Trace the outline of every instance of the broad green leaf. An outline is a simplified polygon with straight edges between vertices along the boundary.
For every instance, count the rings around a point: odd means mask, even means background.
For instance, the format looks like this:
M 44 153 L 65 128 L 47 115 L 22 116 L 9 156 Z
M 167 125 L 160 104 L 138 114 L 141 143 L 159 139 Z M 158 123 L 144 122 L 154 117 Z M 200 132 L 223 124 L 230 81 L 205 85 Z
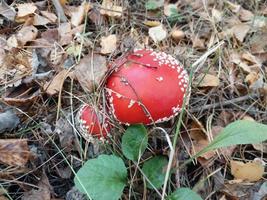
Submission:
M 163 7 L 164 3 L 164 0 L 148 0 L 145 5 L 145 8 L 148 10 L 155 10 L 161 7 Z
M 214 140 L 205 148 L 198 153 L 193 157 L 196 157 L 208 151 L 213 150 L 219 148 L 235 145 L 242 144 L 248 144 L 259 143 L 264 141 L 267 140 L 267 125 L 251 121 L 245 120 L 238 120 L 226 126 L 218 136 L 214 138 Z
M 196 193 L 190 189 L 188 188 L 180 188 L 178 189 L 166 198 L 168 199 L 166 200 L 202 200 L 202 198 Z
M 132 125 L 128 127 L 122 138 L 122 151 L 125 156 L 130 160 L 137 161 L 140 155 L 141 156 L 142 155 L 146 148 L 147 147 L 148 139 L 146 128 L 143 125 L 139 124 L 135 124 L 137 125 Z
M 151 159 L 145 162 L 142 169 L 143 173 L 144 173 L 151 183 L 147 182 L 147 187 L 151 189 L 153 189 L 153 185 L 155 188 L 159 188 L 163 185 L 165 177 L 165 172 L 168 161 L 166 157 L 162 156 L 156 156 Z
M 89 194 L 90 197 L 95 200 L 104 200 L 108 199 L 111 200 L 115 200 L 119 199 L 122 193 L 127 181 L 127 170 L 121 158 L 113 155 L 101 155 L 95 159 L 88 160 L 85 164 L 77 173 L 77 175 L 74 180 L 76 186 L 81 192 Z

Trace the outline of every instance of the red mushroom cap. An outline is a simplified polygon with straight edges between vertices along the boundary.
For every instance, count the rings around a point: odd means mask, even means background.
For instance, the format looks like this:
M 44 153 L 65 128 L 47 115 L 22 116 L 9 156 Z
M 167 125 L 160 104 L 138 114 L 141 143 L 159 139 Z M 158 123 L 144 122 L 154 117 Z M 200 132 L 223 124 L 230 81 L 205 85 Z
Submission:
M 107 120 L 108 119 L 104 120 L 103 116 L 100 112 L 96 112 L 96 109 L 86 104 L 84 104 L 80 109 L 77 114 L 76 119 L 79 125 L 80 130 L 81 134 L 85 139 L 89 141 L 93 141 L 96 137 L 97 138 L 103 141 L 107 138 L 110 127 L 109 128 Z
M 188 74 L 183 68 L 182 64 L 170 55 L 163 52 L 157 52 L 147 49 L 136 50 L 122 58 L 115 61 L 114 66 L 116 66 L 115 70 L 108 78 L 106 86 L 106 90 L 111 110 L 115 118 L 122 123 L 127 124 L 132 124 L 139 123 L 148 124 L 162 122 L 169 120 L 178 114 L 183 104 L 183 100 L 188 86 Z

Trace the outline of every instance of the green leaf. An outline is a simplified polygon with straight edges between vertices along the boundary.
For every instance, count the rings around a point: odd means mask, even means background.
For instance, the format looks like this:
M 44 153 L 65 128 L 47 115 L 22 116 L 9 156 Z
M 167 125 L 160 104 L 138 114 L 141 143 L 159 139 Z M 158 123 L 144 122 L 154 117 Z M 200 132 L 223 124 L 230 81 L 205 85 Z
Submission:
M 155 10 L 161 7 L 163 7 L 164 3 L 164 0 L 148 0 L 145 5 L 145 8 L 148 10 Z
M 180 188 L 178 189 L 166 198 L 168 199 L 166 200 L 202 200 L 202 198 L 196 193 L 190 189 L 188 188 Z
M 251 121 L 245 120 L 238 120 L 232 123 L 231 123 L 225 127 L 222 131 L 205 149 L 205 151 L 207 151 L 219 148 L 224 147 L 241 144 L 248 144 L 259 143 L 264 141 L 267 140 L 267 125 Z
M 88 160 L 85 164 L 77 173 L 77 175 L 74 180 L 76 186 L 81 192 L 89 194 L 90 197 L 95 200 L 104 200 L 108 199 L 111 200 L 115 200 L 119 199 L 122 193 L 127 181 L 127 170 L 121 158 L 114 155 L 101 155 L 95 159 Z
M 137 161 L 140 155 L 141 156 L 142 155 L 146 148 L 147 147 L 148 139 L 146 128 L 141 124 L 135 124 L 137 125 L 132 125 L 128 127 L 122 138 L 122 151 L 125 156 L 130 160 Z
M 144 173 L 151 183 L 147 182 L 147 187 L 151 189 L 153 189 L 153 186 L 158 189 L 159 188 L 163 185 L 165 177 L 165 173 L 167 173 L 164 171 L 166 166 L 167 166 L 168 162 L 167 158 L 163 156 L 155 156 L 155 157 L 145 162 L 142 169 L 143 173 Z
M 181 21 L 182 18 L 180 14 L 177 9 L 178 8 L 171 8 L 170 11 L 171 11 L 171 15 L 167 18 L 170 23 L 173 23 Z

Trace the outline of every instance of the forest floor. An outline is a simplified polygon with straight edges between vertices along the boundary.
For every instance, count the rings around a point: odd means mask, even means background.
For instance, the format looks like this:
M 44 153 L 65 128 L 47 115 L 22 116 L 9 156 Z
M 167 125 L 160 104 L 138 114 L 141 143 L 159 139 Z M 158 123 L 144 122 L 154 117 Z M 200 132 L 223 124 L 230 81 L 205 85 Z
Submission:
M 115 135 L 111 143 L 105 144 L 105 149 L 100 145 L 87 142 L 80 134 L 74 117 L 83 102 L 97 106 L 105 104 L 103 89 L 108 71 L 108 63 L 136 48 L 150 48 L 170 54 L 183 64 L 188 73 L 192 73 L 191 94 L 182 121 L 174 158 L 171 183 L 167 185 L 167 194 L 177 187 L 191 188 L 204 199 L 211 200 L 262 200 L 267 194 L 266 176 L 264 170 L 267 147 L 266 143 L 257 144 L 237 145 L 215 151 L 209 151 L 182 168 L 178 166 L 208 145 L 221 130 L 232 122 L 243 119 L 267 125 L 267 2 L 258 0 L 237 1 L 219 0 L 172 0 L 168 1 L 158 0 L 109 0 L 84 2 L 80 0 L 27 0 L 5 1 L 0 4 L 0 187 L 0 199 L 49 200 L 81 200 L 87 198 L 74 187 L 74 173 L 80 169 L 86 160 L 94 158 L 103 153 L 108 154 L 120 151 L 121 137 L 127 127 L 120 124 L 113 120 L 114 129 L 111 130 L 111 135 Z M 145 189 L 139 170 L 135 179 L 131 179 L 131 186 L 124 187 L 122 199 L 161 199 L 160 195 L 154 189 Z M 146 158 L 152 155 L 163 155 L 168 158 L 170 149 L 165 136 L 149 134 L 150 151 L 146 153 Z M 165 130 L 173 141 L 179 116 L 174 119 L 157 125 Z M 137 169 L 131 162 L 123 160 L 129 167 L 132 173 Z M 147 131 L 153 131 L 153 126 L 147 126 Z

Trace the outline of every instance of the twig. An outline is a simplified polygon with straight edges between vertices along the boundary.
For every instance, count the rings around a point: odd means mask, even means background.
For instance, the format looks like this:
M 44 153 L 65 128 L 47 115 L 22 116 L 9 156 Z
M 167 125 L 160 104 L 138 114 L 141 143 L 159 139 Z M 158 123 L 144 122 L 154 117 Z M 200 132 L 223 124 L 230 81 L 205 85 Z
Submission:
M 254 94 L 250 95 L 247 95 L 233 99 L 223 101 L 225 102 L 220 102 L 206 105 L 202 106 L 194 107 L 196 108 L 191 108 L 189 111 L 192 113 L 201 111 L 206 110 L 213 108 L 217 108 L 217 107 L 229 105 L 244 101 L 249 99 L 253 99 L 254 98 L 259 97 L 259 94 Z
M 61 4 L 60 4 L 59 0 L 52 0 L 54 6 L 57 12 L 58 17 L 61 22 L 67 22 L 67 17 L 66 17 L 63 9 Z

